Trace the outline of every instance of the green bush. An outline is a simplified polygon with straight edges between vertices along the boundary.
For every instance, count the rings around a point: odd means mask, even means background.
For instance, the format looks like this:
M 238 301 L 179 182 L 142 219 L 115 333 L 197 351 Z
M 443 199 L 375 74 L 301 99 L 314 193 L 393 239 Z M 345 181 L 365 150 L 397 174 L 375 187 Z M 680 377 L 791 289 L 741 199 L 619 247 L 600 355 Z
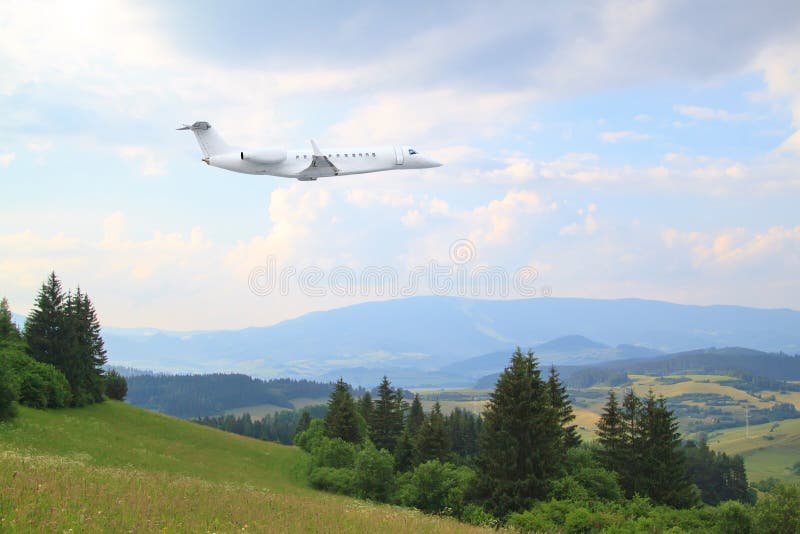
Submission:
M 355 473 L 353 469 L 345 468 L 317 467 L 311 471 L 309 479 L 312 486 L 318 489 L 348 495 L 355 495 Z
M 756 532 L 754 522 L 753 511 L 752 507 L 743 504 L 737 501 L 726 501 L 718 506 L 716 510 L 716 522 L 715 531 L 720 534 L 752 534 Z
M 356 450 L 356 446 L 339 438 L 329 438 L 323 437 L 312 451 L 312 466 L 317 467 L 346 468 L 353 468 L 355 464 Z
M 591 512 L 586 507 L 575 507 L 565 516 L 564 527 L 565 531 L 569 534 L 582 534 L 592 532 L 593 517 Z
M 394 489 L 395 482 L 394 469 L 394 457 L 384 449 L 378 450 L 368 441 L 357 454 L 355 460 L 355 487 L 358 496 L 380 501 L 388 501 Z
M 17 386 L 8 369 L 4 366 L 2 361 L 0 361 L 0 421 L 4 421 L 13 418 L 16 414 L 16 409 L 15 402 L 18 398 Z
M 476 526 L 497 528 L 500 523 L 495 517 L 480 506 L 475 504 L 469 504 L 464 507 L 460 517 L 461 521 Z
M 549 494 L 550 497 L 557 500 L 567 500 L 575 502 L 585 502 L 589 500 L 589 493 L 572 475 L 568 475 L 552 482 Z
M 122 401 L 127 394 L 128 387 L 126 379 L 114 370 L 111 370 L 106 373 L 105 380 L 105 395 L 110 399 Z
M 40 362 L 25 354 L 23 345 L 19 343 L 3 343 L 0 347 L 0 366 L 5 368 L 9 372 L 11 379 L 16 385 L 20 403 L 34 408 L 57 408 L 66 406 L 70 402 L 71 391 L 67 380 L 63 373 L 52 365 Z
M 532 509 L 519 513 L 508 514 L 507 525 L 523 532 L 536 532 L 549 533 L 562 532 L 565 521 L 567 516 L 574 507 L 574 503 L 570 501 L 544 501 L 536 503 Z
M 780 483 L 758 501 L 756 507 L 757 531 L 767 534 L 795 534 L 800 531 L 800 485 Z
M 302 432 L 298 432 L 294 437 L 294 444 L 298 446 L 306 452 L 310 453 L 317 447 L 324 437 L 324 421 L 320 419 L 313 419 L 310 424 L 308 430 Z
M 620 501 L 623 497 L 623 492 L 618 480 L 616 473 L 600 467 L 584 467 L 575 470 L 572 474 L 574 478 L 588 493 L 591 498 L 595 499 L 611 501 Z
M 431 460 L 416 467 L 412 472 L 404 474 L 400 481 L 398 493 L 398 499 L 402 504 L 414 507 L 427 512 L 459 516 L 464 509 L 466 495 L 474 481 L 476 475 L 472 470 L 466 467 L 458 467 L 449 463 L 442 463 L 437 460 Z

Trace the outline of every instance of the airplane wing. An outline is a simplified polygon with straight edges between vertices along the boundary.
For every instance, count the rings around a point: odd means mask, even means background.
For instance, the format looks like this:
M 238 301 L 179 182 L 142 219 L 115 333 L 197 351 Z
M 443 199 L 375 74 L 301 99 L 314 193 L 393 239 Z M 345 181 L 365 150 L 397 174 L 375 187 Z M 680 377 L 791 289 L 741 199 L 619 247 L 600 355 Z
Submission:
M 313 153 L 311 163 L 307 168 L 300 172 L 299 180 L 314 180 L 319 177 L 325 177 L 338 175 L 339 169 L 330 161 L 328 157 L 321 152 L 316 142 L 312 138 L 311 143 Z

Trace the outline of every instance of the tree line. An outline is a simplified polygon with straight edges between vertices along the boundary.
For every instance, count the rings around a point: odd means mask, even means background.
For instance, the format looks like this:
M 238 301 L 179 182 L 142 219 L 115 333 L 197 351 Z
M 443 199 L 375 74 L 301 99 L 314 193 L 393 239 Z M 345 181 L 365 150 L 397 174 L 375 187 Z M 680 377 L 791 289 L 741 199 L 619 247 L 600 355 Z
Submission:
M 326 398 L 334 388 L 333 382 L 318 382 L 309 380 L 284 378 L 265 380 L 235 373 L 212 373 L 210 374 L 140 374 L 128 377 L 129 392 L 127 400 L 132 405 L 183 418 L 195 418 L 221 413 L 245 406 L 269 404 L 292 410 L 291 398 Z
M 114 372 L 106 373 L 103 368 L 107 359 L 96 310 L 89 296 L 78 287 L 75 291 L 65 291 L 55 273 L 51 273 L 38 292 L 34 306 L 21 332 L 14 322 L 6 298 L 0 300 L 0 419 L 14 417 L 17 403 L 36 408 L 58 408 L 68 406 L 80 406 L 103 401 L 105 396 L 122 399 L 125 393 L 125 380 Z
M 534 354 L 517 350 L 500 376 L 482 416 L 448 418 L 437 403 L 425 413 L 417 395 L 410 404 L 384 377 L 374 400 L 369 393 L 357 399 L 342 379 L 336 385 L 323 418 L 302 417 L 294 443 L 310 453 L 309 482 L 315 488 L 414 507 L 427 512 L 451 515 L 476 525 L 508 525 L 524 531 L 546 532 L 553 531 L 587 532 L 637 523 L 649 531 L 663 531 L 680 524 L 713 530 L 742 521 L 745 533 L 773 522 L 779 510 L 800 504 L 800 489 L 778 484 L 776 491 L 753 507 L 754 493 L 749 489 L 742 457 L 713 453 L 704 442 L 683 444 L 677 422 L 665 401 L 651 393 L 641 398 L 629 390 L 620 403 L 611 391 L 602 415 L 596 444 L 581 444 L 569 395 L 554 368 L 543 378 Z M 724 503 L 716 509 L 702 506 Z

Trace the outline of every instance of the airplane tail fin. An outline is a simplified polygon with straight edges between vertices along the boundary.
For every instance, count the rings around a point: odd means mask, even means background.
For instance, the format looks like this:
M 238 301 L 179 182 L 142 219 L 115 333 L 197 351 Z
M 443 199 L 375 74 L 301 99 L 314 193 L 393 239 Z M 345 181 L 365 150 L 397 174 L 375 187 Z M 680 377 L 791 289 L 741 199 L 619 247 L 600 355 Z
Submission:
M 211 126 L 208 122 L 200 121 L 190 125 L 184 125 L 177 130 L 189 130 L 193 131 L 196 137 L 205 158 L 229 152 L 233 149 L 222 139 L 217 130 Z

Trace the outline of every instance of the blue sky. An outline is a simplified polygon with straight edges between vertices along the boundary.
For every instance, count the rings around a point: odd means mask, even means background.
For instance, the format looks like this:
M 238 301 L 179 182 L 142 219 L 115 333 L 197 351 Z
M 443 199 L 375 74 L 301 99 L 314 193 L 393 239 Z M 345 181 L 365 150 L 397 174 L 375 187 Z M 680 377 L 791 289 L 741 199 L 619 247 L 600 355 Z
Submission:
M 369 266 L 391 267 L 403 279 L 415 266 L 448 262 L 451 243 L 467 238 L 475 248 L 469 267 L 535 268 L 540 294 L 605 298 L 638 297 L 701 304 L 723 303 L 800 309 L 800 292 L 800 6 L 795 2 L 601 2 L 404 3 L 402 7 L 369 3 L 149 3 L 116 1 L 63 3 L 2 3 L 0 10 L 0 290 L 18 312 L 27 313 L 40 282 L 54 268 L 68 286 L 80 285 L 93 296 L 105 324 L 183 329 L 230 328 L 269 324 L 301 314 L 380 297 L 372 294 L 310 296 L 293 285 L 286 294 L 254 295 L 247 280 L 272 257 L 281 268 L 332 270 L 339 265 L 360 274 Z M 324 144 L 409 144 L 446 162 L 438 169 L 345 177 L 311 183 L 234 174 L 202 165 L 195 139 L 174 127 L 195 120 L 209 120 L 234 145 L 304 147 L 312 136 Z

